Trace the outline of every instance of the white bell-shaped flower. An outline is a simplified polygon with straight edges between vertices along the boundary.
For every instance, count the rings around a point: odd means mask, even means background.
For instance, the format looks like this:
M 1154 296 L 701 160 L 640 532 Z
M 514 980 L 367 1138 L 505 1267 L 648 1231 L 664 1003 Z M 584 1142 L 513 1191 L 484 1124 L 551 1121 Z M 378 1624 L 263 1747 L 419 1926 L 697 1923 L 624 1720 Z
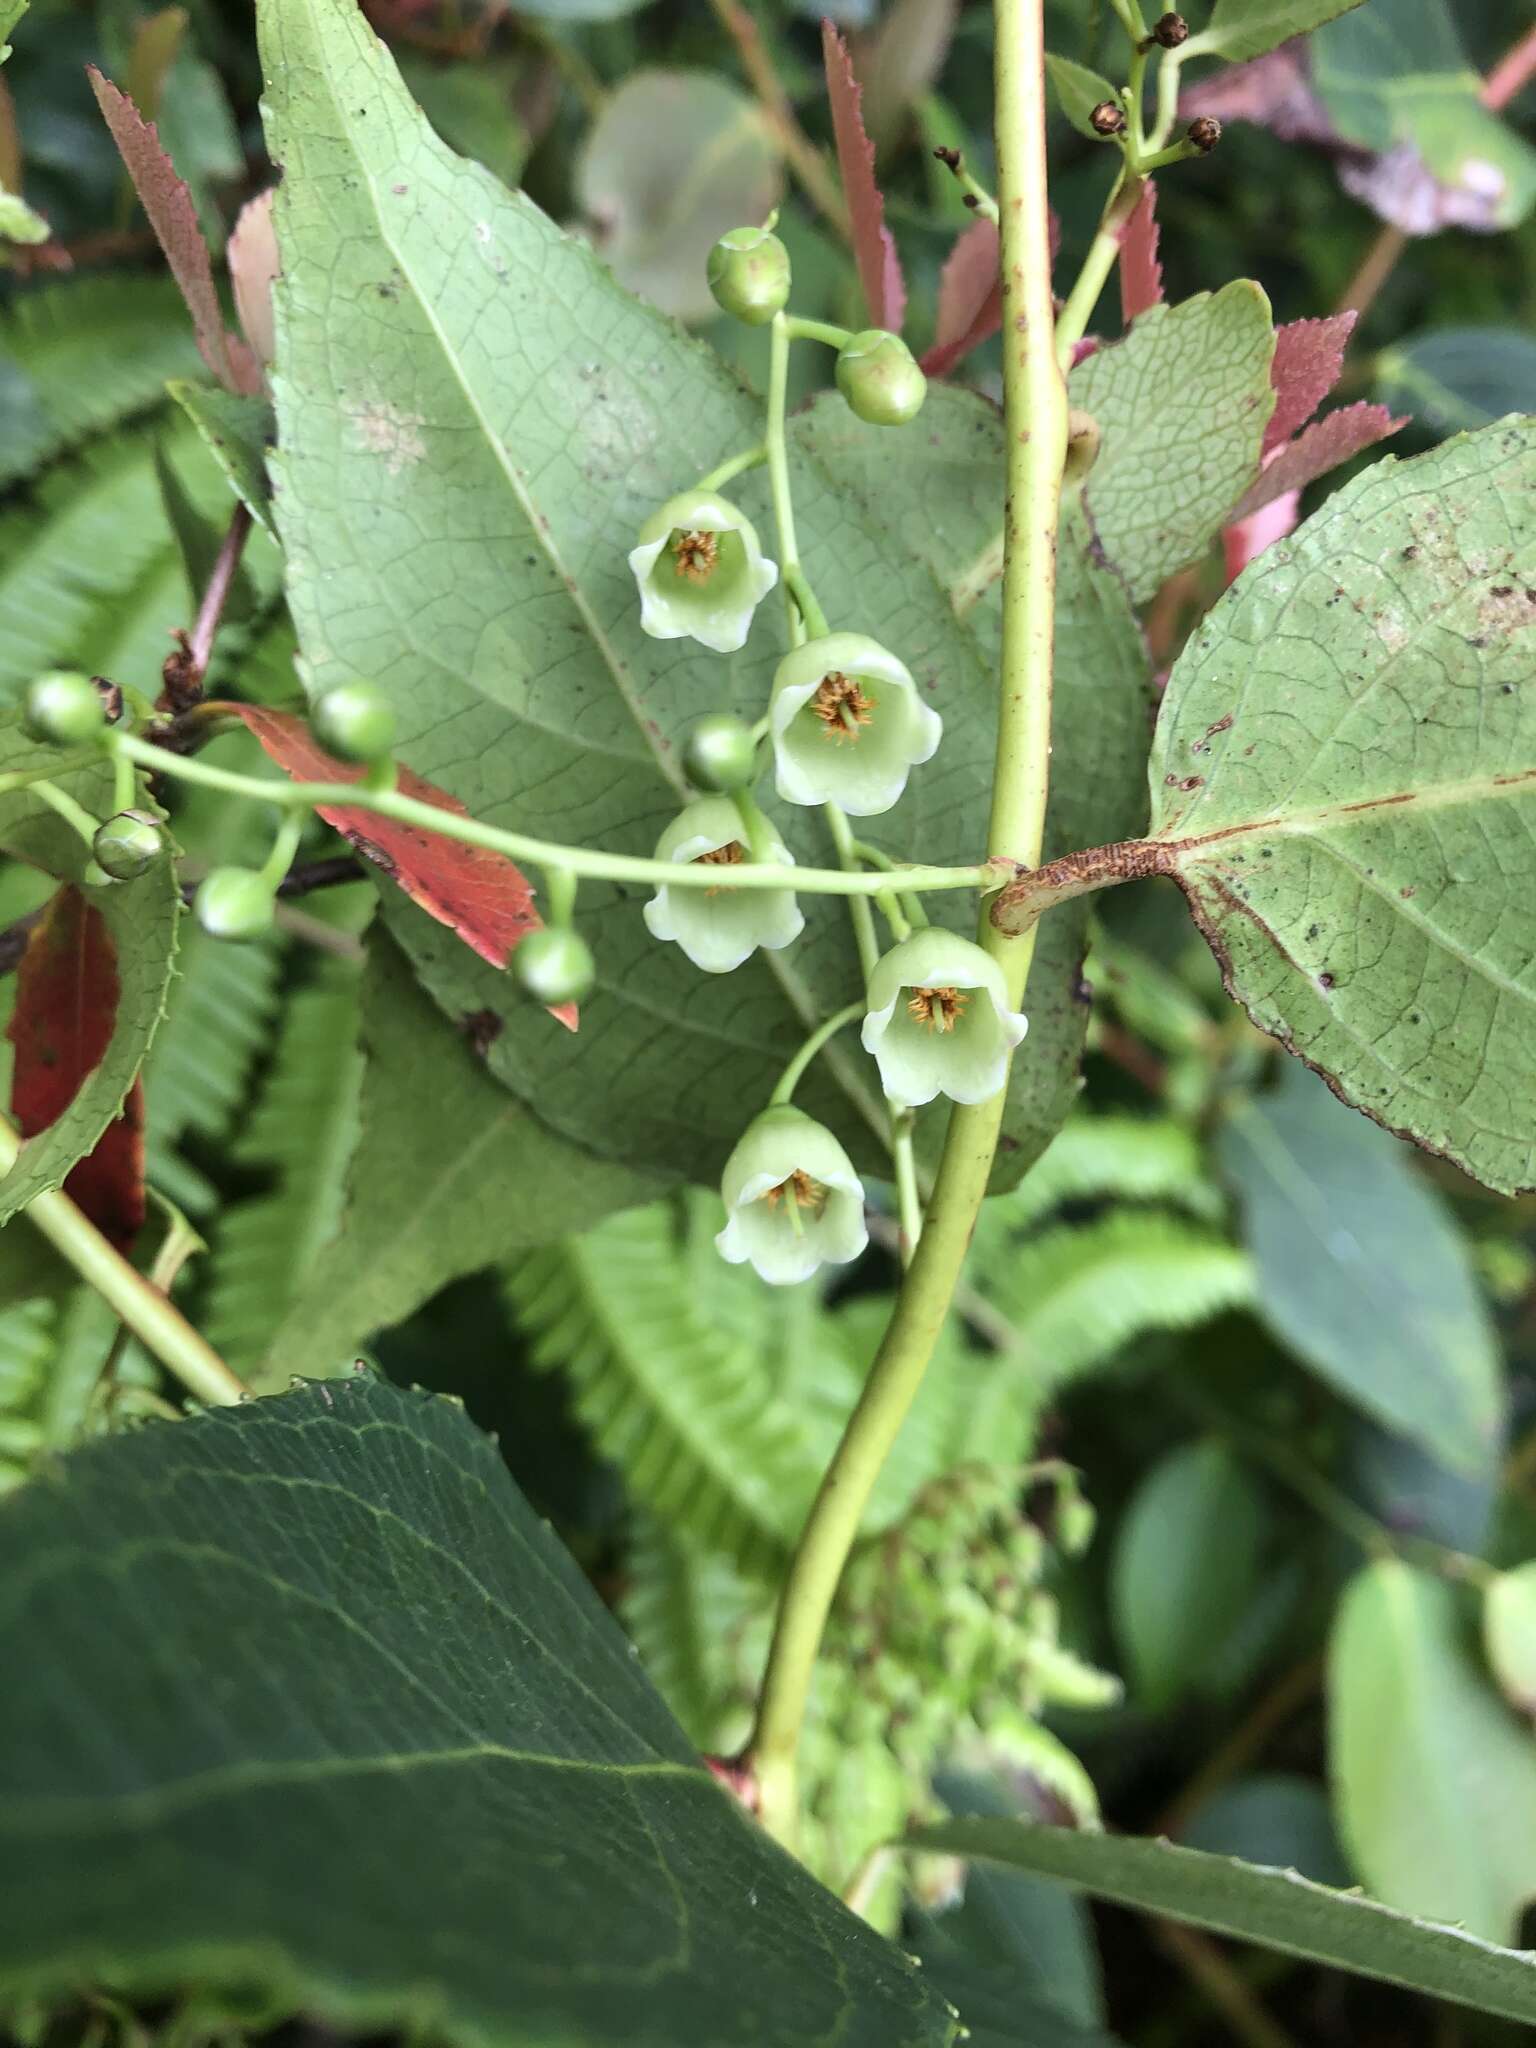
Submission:
M 755 528 L 740 511 L 717 493 L 695 490 L 668 499 L 640 528 L 639 543 L 627 556 L 641 595 L 641 630 L 657 639 L 693 638 L 717 652 L 732 653 L 744 645 L 756 606 L 778 582 L 778 566 L 763 555 Z
M 842 632 L 814 639 L 791 651 L 777 666 L 769 713 L 777 791 L 785 800 L 809 806 L 836 801 L 849 815 L 868 816 L 888 811 L 901 798 L 911 767 L 929 760 L 939 744 L 943 725 L 938 713 L 920 700 L 912 674 L 898 658 L 865 634 Z
M 844 1148 L 828 1129 L 792 1106 L 783 1105 L 762 1112 L 747 1129 L 726 1163 L 721 1186 L 728 1219 L 715 1241 L 722 1256 L 731 1263 L 750 1262 L 762 1279 L 777 1286 L 808 1279 L 820 1265 L 845 1263 L 857 1257 L 867 1243 L 863 1188 Z
M 1027 1019 L 1009 1008 L 1002 969 L 978 944 L 935 926 L 921 929 L 886 953 L 876 965 L 868 986 L 868 1010 L 862 1026 L 862 1042 L 877 1062 L 886 1095 L 900 1106 L 917 1107 L 941 1093 L 960 1103 L 977 1103 L 992 1097 L 1005 1083 L 1010 1054 L 1027 1032 Z
M 730 972 L 760 947 L 775 951 L 792 943 L 805 927 L 795 895 L 790 890 L 733 888 L 724 881 L 725 872 L 750 859 L 742 820 L 734 802 L 728 796 L 706 796 L 687 805 L 665 830 L 656 848 L 655 859 L 680 863 L 700 863 L 722 871 L 722 884 L 712 887 L 662 885 L 644 907 L 643 916 L 654 938 L 677 943 L 698 968 L 714 973 Z M 793 856 L 770 830 L 765 852 L 769 862 L 793 865 Z

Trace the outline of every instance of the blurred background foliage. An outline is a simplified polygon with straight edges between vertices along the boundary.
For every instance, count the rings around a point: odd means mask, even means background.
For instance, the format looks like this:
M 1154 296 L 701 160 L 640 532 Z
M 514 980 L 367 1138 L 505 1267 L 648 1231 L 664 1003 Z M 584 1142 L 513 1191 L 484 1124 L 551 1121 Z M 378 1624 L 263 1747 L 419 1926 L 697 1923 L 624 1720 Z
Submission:
M 1034 1175 L 984 1219 L 957 1319 L 883 1486 L 875 1533 L 841 1599 L 813 1729 L 814 1861 L 837 1886 L 893 1824 L 936 1805 L 1086 1815 L 1346 1883 L 1501 1941 L 1519 1940 L 1536 1887 L 1536 1600 L 1520 1570 L 1536 1552 L 1536 1197 L 1503 1203 L 1355 1117 L 1236 1014 L 1173 892 L 1151 884 L 1106 897 L 1082 994 L 1094 1004 L 1084 1104 Z M 741 1741 L 778 1571 L 877 1336 L 894 1271 L 889 1227 L 853 1276 L 773 1296 L 713 1257 L 714 1199 L 688 1193 L 496 1265 L 478 1248 L 422 1262 L 414 1313 L 354 1335 L 392 1376 L 460 1394 L 622 1618 L 689 1733 L 720 1752 Z M 86 668 L 154 693 L 171 629 L 188 624 L 231 505 L 220 467 L 164 385 L 200 372 L 186 323 L 84 77 L 95 62 L 155 118 L 217 253 L 242 202 L 265 186 L 251 7 L 240 0 L 33 0 L 0 83 L 0 187 L 22 203 L 0 273 L 0 698 L 49 665 Z M 1168 297 L 1258 277 L 1283 321 L 1361 307 L 1340 398 L 1379 397 L 1410 416 L 1401 449 L 1536 403 L 1536 85 L 1487 115 L 1477 91 L 1531 27 L 1528 0 L 1368 0 L 1281 78 L 1202 84 L 1225 108 L 1221 147 L 1158 181 Z M 373 0 L 367 10 L 441 135 L 597 243 L 624 282 L 698 328 L 757 381 L 765 340 L 718 317 L 701 284 L 714 237 L 779 205 L 801 313 L 860 324 L 811 5 Z M 304 853 L 331 885 L 290 901 L 274 939 L 232 949 L 192 932 L 145 1083 L 154 1217 L 140 1261 L 180 1259 L 179 1299 L 239 1369 L 267 1385 L 344 1362 L 304 1351 L 336 1291 L 328 1243 L 367 1275 L 395 1251 L 348 1230 L 369 1089 L 431 1086 L 377 1020 L 400 984 L 380 950 L 363 969 L 372 892 L 319 829 Z M 1498 2043 L 1514 2029 L 1077 1902 L 1047 1886 L 986 1874 L 957 1903 L 952 1870 L 934 1863 L 904 1900 L 890 1871 L 869 1870 L 860 1897 L 952 1983 L 981 1984 L 1008 2015 L 985 2041 L 1189 2043 Z M 851 39 L 919 350 L 932 340 L 942 265 L 972 217 L 933 150 L 952 147 L 990 179 L 991 15 L 973 0 L 846 0 L 833 13 Z M 0 1477 L 14 1484 L 52 1451 L 157 1403 L 156 1372 L 18 1222 L 0 1241 Z M 295 692 L 277 544 L 258 530 L 245 556 L 209 681 L 213 691 L 278 702 Z M 1063 281 L 1075 275 L 1111 175 L 1105 151 L 1057 117 L 1051 135 Z M 190 872 L 259 850 L 261 819 L 195 792 L 174 809 Z M 1119 75 L 1114 17 L 1096 0 L 1050 0 L 1052 48 Z M 12 970 L 47 884 L 14 865 L 0 870 L 0 965 Z M 1160 659 L 1221 580 L 1214 561 L 1148 614 Z M 469 1065 L 476 1051 L 434 1017 L 433 1059 Z M 996 393 L 995 339 L 958 373 Z

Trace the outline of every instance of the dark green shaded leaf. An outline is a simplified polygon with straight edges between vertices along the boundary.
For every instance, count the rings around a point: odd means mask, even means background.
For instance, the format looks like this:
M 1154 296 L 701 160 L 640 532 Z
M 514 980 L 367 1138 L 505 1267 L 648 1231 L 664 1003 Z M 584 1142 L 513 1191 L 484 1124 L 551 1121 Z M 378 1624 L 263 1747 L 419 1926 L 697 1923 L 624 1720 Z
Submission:
M 1316 1076 L 1289 1062 L 1273 1092 L 1247 1101 L 1223 1128 L 1221 1162 L 1241 1201 L 1257 1278 L 1257 1305 L 1270 1326 L 1299 1359 L 1365 1412 L 1465 1473 L 1485 1472 L 1502 1436 L 1503 1401 L 1498 1341 L 1462 1237 L 1443 1199 L 1426 1184 L 1399 1143 L 1339 1102 Z
M 350 2031 L 415 2030 L 473 2048 L 561 2042 L 671 2048 L 683 2040 L 768 2048 L 836 2038 L 850 2048 L 940 2048 L 952 2035 L 946 2011 L 918 1974 L 771 1843 L 701 1767 L 591 1590 L 514 1488 L 494 1447 L 454 1406 L 358 1376 L 91 1447 L 10 1501 L 0 1529 L 0 1660 L 10 1675 L 0 1702 L 0 1988 L 15 1997 L 59 1995 L 95 1978 L 127 1996 L 239 1993 L 243 2010 L 300 2011 Z
M 1489 425 L 1509 413 L 1536 413 L 1536 338 L 1517 328 L 1468 327 L 1443 329 L 1386 347 L 1376 357 L 1377 396 L 1394 408 L 1403 408 L 1440 436 Z
M 1412 1918 L 1356 1894 L 1330 1891 L 1288 1871 L 1254 1866 L 1157 1841 L 997 1820 L 957 1820 L 913 1831 L 912 1843 L 1060 1879 L 1100 1898 L 1258 1944 L 1298 1958 L 1337 1967 L 1506 2017 L 1536 2022 L 1536 1958 L 1529 1952 L 1502 1948 L 1450 1927 Z
M 1289 1773 L 1260 1773 L 1232 1781 L 1199 1806 L 1179 1832 L 1182 1845 L 1213 1854 L 1240 1858 L 1243 1862 L 1293 1869 L 1318 1884 L 1342 1887 L 1351 1883 L 1351 1874 L 1340 1849 L 1325 1790 L 1318 1782 Z
M 1273 49 L 1292 37 L 1308 33 L 1360 4 L 1362 0 L 1215 0 L 1208 25 L 1185 45 L 1185 58 L 1201 55 L 1217 56 L 1234 63 L 1245 61 Z
M 271 530 L 270 492 L 266 472 L 266 451 L 276 432 L 271 406 L 265 400 L 226 391 L 223 387 L 172 379 L 166 388 L 190 419 L 225 476 L 235 495 L 261 524 Z

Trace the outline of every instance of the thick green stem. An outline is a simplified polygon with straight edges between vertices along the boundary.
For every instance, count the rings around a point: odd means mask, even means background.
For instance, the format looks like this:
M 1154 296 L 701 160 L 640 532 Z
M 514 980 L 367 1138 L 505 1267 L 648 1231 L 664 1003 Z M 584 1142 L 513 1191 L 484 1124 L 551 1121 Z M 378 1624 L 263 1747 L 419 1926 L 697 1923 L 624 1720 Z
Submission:
M 991 853 L 1038 865 L 1048 782 L 1056 531 L 1067 438 L 1067 397 L 1054 352 L 1046 178 L 1042 0 L 995 0 L 997 123 L 1004 303 L 1004 383 L 1008 464 L 998 751 L 989 839 Z M 792 1845 L 797 1827 L 796 1754 L 816 1659 L 837 1586 L 878 1475 L 910 1408 L 952 1300 L 989 1176 L 1006 1100 L 1001 1092 L 985 1104 L 954 1110 L 923 1232 L 865 1387 L 812 1508 L 782 1592 L 751 1751 L 764 1824 L 782 1841 Z M 980 941 L 1002 964 L 1012 1001 L 1023 991 L 1033 939 L 1007 940 L 982 918 Z
M 563 868 L 575 877 L 676 887 L 790 889 L 803 893 L 873 899 L 891 887 L 891 878 L 882 874 L 745 862 L 733 867 L 704 867 L 612 854 L 511 833 L 391 790 L 371 790 L 362 784 L 285 782 L 242 775 L 123 735 L 113 743 L 146 768 L 199 785 L 281 807 L 367 811 L 403 822 L 440 836 L 483 847 L 539 869 Z M 986 863 L 968 867 L 915 867 L 894 871 L 900 888 L 915 892 L 991 888 L 1012 875 L 1001 867 Z
M 102 1297 L 126 1326 L 176 1376 L 196 1399 L 208 1405 L 231 1405 L 248 1397 L 249 1391 L 206 1341 L 189 1325 L 172 1304 L 119 1253 L 61 1189 L 40 1194 L 26 1206 L 25 1215 L 88 1285 Z M 0 1117 L 0 1177 L 10 1172 L 21 1152 L 21 1142 L 11 1123 Z

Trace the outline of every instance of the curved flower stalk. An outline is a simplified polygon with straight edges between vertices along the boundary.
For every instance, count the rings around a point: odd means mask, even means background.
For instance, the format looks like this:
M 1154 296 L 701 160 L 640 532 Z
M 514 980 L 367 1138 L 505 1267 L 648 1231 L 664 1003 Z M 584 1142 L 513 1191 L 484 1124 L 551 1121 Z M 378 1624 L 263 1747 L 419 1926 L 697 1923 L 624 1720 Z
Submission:
M 918 931 L 883 956 L 871 976 L 861 1040 L 878 1064 L 884 1090 L 893 1102 L 908 1108 L 923 1105 L 941 1093 L 962 1104 L 987 1101 L 1004 1086 L 1010 1054 L 1027 1033 L 1027 1018 L 1008 1007 L 1006 982 L 999 964 L 976 943 L 936 927 Z
M 728 1220 L 716 1239 L 717 1249 L 729 1263 L 750 1262 L 761 1278 L 774 1285 L 794 1284 L 811 1276 L 823 1263 L 843 1264 L 857 1257 L 867 1243 L 863 1188 L 842 1145 L 829 1130 L 799 1110 L 784 1104 L 761 1113 L 748 1128 L 727 1161 L 721 1185 Z
M 809 806 L 836 801 L 850 815 L 871 816 L 889 810 L 903 794 L 911 767 L 931 759 L 942 737 L 942 718 L 919 699 L 912 674 L 898 658 L 865 634 L 839 632 L 813 639 L 788 653 L 776 671 L 769 716 L 777 792 L 788 801 Z
M 663 884 L 642 910 L 652 936 L 677 943 L 695 965 L 710 973 L 730 972 L 760 947 L 774 951 L 789 945 L 804 929 L 804 919 L 793 893 L 785 889 L 672 889 Z M 688 804 L 663 832 L 654 857 L 679 863 L 702 862 L 726 869 L 749 859 L 741 816 L 733 800 L 725 796 L 707 796 Z M 767 861 L 793 865 L 793 857 L 769 827 L 762 854 Z
M 745 643 L 756 607 L 778 581 L 778 566 L 763 555 L 755 529 L 745 515 L 718 493 L 695 489 L 670 498 L 641 526 L 638 545 L 627 556 L 640 592 L 642 631 L 658 639 L 692 637 L 718 653 L 735 652 Z

